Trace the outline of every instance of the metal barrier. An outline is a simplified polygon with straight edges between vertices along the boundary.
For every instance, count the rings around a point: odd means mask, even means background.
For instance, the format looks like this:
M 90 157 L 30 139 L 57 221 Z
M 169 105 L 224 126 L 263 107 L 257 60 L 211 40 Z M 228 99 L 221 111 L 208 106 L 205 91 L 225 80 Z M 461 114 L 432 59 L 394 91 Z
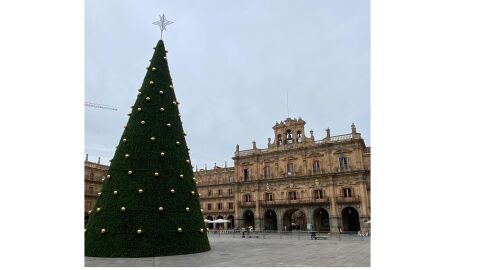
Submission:
M 211 237 L 227 237 L 245 239 L 249 238 L 256 239 L 273 239 L 296 240 L 306 240 L 319 239 L 337 241 L 362 241 L 370 239 L 370 235 L 361 234 L 355 233 L 343 233 L 333 232 L 335 233 L 316 231 L 271 231 L 267 230 L 259 231 L 237 230 L 209 230 L 207 234 Z M 316 238 L 312 236 L 315 234 Z

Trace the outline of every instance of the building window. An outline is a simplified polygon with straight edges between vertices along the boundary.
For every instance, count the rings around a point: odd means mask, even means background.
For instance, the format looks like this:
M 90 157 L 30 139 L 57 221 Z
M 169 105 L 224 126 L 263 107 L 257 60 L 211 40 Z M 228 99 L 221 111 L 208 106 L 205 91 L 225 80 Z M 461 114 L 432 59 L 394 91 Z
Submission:
M 273 201 L 274 199 L 273 193 L 266 193 L 265 196 L 265 200 L 268 201 Z
M 230 184 L 232 181 L 232 177 L 230 176 L 228 177 Z
M 220 189 L 218 191 L 218 195 L 221 196 L 222 195 L 222 191 L 224 190 Z
M 86 204 L 86 208 L 89 209 L 91 208 L 91 201 L 87 201 Z
M 341 191 L 343 191 L 343 197 L 352 197 L 353 193 L 352 194 L 352 189 L 350 188 L 345 188 Z
M 282 135 L 280 134 L 278 134 L 277 145 L 281 146 L 282 144 Z
M 218 203 L 217 205 L 217 209 L 219 210 L 223 210 L 223 204 L 222 203 Z
M 270 177 L 270 166 L 265 166 L 264 169 L 264 177 L 266 178 Z
M 228 189 L 228 194 L 231 195 L 233 193 L 233 189 L 231 188 Z
M 212 195 L 212 191 L 210 190 L 208 190 L 208 196 L 211 196 Z
M 213 204 L 209 203 L 207 205 L 207 210 L 212 210 L 212 205 Z
M 313 165 L 313 173 L 319 173 L 320 171 L 320 161 L 318 160 L 314 160 Z
M 342 156 L 339 157 L 340 169 L 341 171 L 345 171 L 348 170 L 348 161 L 346 157 L 342 155 Z
M 288 163 L 287 166 L 287 174 L 288 176 L 292 176 L 294 173 L 294 164 L 292 163 Z
M 301 143 L 302 141 L 302 134 L 300 130 L 298 130 L 297 133 L 297 142 Z
M 288 192 L 288 199 L 291 200 L 296 200 L 297 198 L 296 193 L 295 191 L 292 191 Z
M 324 198 L 324 194 L 323 190 L 314 190 L 314 198 L 317 199 L 322 199 Z
M 94 179 L 94 173 L 92 172 L 90 172 L 89 176 L 89 180 L 93 181 Z
M 88 191 L 89 193 L 93 193 L 94 191 L 93 190 L 93 186 L 89 186 Z
M 245 168 L 244 170 L 243 168 L 244 179 L 245 183 L 247 181 L 250 181 L 250 170 L 249 168 Z
M 245 197 L 245 202 L 251 202 L 251 195 L 250 194 L 246 194 Z
M 228 208 L 231 209 L 233 209 L 233 202 L 229 202 L 228 204 Z

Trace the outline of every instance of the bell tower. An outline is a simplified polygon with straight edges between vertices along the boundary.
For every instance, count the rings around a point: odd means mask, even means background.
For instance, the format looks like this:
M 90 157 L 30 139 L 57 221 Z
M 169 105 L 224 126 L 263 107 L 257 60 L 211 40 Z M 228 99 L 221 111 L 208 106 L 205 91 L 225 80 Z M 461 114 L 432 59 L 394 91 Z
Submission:
M 295 144 L 305 142 L 306 139 L 304 131 L 304 127 L 306 123 L 300 116 L 298 119 L 294 118 L 293 119 L 289 118 L 279 123 L 278 122 L 273 126 L 274 134 L 274 145 L 279 146 L 290 144 Z

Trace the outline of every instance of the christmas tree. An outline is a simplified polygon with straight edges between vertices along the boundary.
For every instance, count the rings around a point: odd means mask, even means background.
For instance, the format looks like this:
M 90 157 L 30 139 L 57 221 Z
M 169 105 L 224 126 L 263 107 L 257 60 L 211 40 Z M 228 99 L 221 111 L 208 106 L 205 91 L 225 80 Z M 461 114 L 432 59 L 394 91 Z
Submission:
M 167 52 L 161 39 L 157 45 L 146 75 L 124 131 L 114 156 L 95 205 L 91 212 L 85 231 L 85 255 L 95 257 L 149 257 L 196 253 L 210 250 L 206 227 L 204 223 L 194 177 L 179 111 L 179 103 L 176 99 L 167 61 Z

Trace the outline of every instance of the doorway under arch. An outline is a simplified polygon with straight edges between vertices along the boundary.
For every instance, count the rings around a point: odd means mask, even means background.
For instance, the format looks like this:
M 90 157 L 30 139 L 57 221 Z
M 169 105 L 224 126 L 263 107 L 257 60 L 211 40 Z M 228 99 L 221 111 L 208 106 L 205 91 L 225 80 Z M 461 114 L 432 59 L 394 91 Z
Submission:
M 343 208 L 342 215 L 343 231 L 350 231 L 355 232 L 360 230 L 360 224 L 358 211 L 352 207 L 346 207 L 344 210 Z
M 211 223 L 207 223 L 207 225 L 209 229 L 213 229 L 213 224 Z M 211 216 L 207 216 L 206 219 L 212 221 L 213 221 L 213 217 Z
M 234 217 L 233 215 L 229 215 L 227 218 L 228 221 L 229 219 L 230 223 L 227 223 L 227 229 L 231 229 L 235 228 L 234 225 Z
M 287 211 L 286 211 L 283 217 L 283 222 L 284 230 L 292 231 L 293 230 L 306 230 L 306 216 L 304 212 L 300 210 L 296 209 L 291 209 Z
M 215 223 L 215 228 L 218 229 L 224 229 L 224 223 Z M 217 220 L 220 219 L 224 219 L 222 215 L 218 215 L 216 218 Z
M 329 216 L 328 211 L 323 208 L 318 208 L 316 209 L 315 209 L 313 217 L 314 225 L 314 230 L 319 231 L 323 231 L 325 232 L 330 231 L 330 227 Z
M 252 226 L 254 230 L 255 229 L 254 214 L 251 210 L 246 210 L 244 214 L 244 227 L 247 228 L 250 226 Z
M 270 209 L 266 211 L 264 215 L 264 230 L 277 230 L 277 217 L 276 212 Z

